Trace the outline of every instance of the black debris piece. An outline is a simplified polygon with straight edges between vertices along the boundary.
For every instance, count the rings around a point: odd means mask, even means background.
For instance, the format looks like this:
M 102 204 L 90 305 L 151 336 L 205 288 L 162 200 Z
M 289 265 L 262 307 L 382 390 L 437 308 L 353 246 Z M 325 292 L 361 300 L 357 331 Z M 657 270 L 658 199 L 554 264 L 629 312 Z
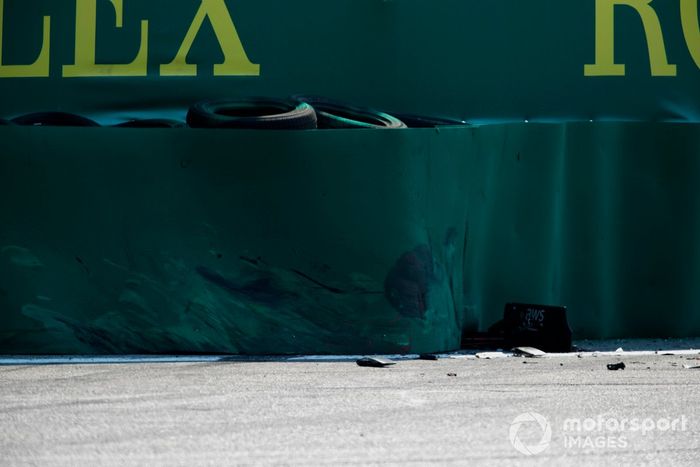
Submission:
M 366 367 L 370 367 L 381 368 L 397 364 L 396 362 L 376 357 L 365 357 L 356 361 L 358 366 Z
M 488 335 L 503 339 L 505 344 L 508 348 L 519 347 L 533 347 L 542 351 L 552 353 L 568 352 L 572 351 L 572 332 L 567 319 L 567 309 L 563 306 L 554 306 L 531 304 L 507 303 L 504 310 L 504 318 L 489 328 Z
M 458 375 L 455 373 L 447 373 L 447 376 L 450 377 L 455 377 Z
M 420 360 L 425 360 L 434 361 L 438 360 L 438 356 L 434 354 L 420 354 L 419 357 Z
M 546 355 L 546 353 L 536 348 L 532 347 L 517 347 L 512 349 L 512 352 L 516 355 L 521 355 L 527 357 L 538 358 Z
M 626 366 L 624 362 L 620 362 L 618 363 L 612 364 L 608 364 L 607 366 L 608 370 L 615 371 L 619 370 L 623 370 L 627 367 Z

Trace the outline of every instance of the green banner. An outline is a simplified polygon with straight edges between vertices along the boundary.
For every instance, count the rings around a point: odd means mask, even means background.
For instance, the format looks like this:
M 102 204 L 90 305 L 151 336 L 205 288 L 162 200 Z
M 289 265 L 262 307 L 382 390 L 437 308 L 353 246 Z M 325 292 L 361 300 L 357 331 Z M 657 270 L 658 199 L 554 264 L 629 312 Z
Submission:
M 700 121 L 700 32 L 697 0 L 431 0 L 294 0 L 0 0 L 1 37 L 0 54 L 0 118 L 38 110 L 61 110 L 87 113 L 107 120 L 178 113 L 197 100 L 224 96 L 315 94 L 388 110 L 457 117 L 472 120 L 609 120 Z

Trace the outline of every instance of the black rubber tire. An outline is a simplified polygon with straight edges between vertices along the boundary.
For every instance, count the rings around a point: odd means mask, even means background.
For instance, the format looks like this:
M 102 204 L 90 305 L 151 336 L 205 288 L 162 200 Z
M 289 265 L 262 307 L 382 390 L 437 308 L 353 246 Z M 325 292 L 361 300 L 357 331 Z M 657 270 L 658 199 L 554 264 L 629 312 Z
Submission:
M 126 128 L 181 128 L 186 127 L 186 123 L 181 121 L 169 119 L 135 119 L 115 125 L 113 127 Z
M 247 99 L 227 99 L 199 102 L 190 108 L 187 117 L 187 122 L 190 127 L 197 128 L 264 129 L 288 129 L 301 130 L 317 128 L 317 119 L 315 111 L 309 104 L 294 100 L 282 100 L 262 98 L 251 98 Z
M 20 116 L 13 119 L 12 122 L 18 125 L 33 126 L 55 126 L 78 127 L 100 127 L 98 123 L 90 119 L 74 114 L 62 112 L 38 112 Z
M 434 128 L 444 126 L 469 126 L 469 124 L 464 121 L 456 119 L 437 117 L 426 116 L 407 114 L 396 114 L 396 117 L 405 123 L 408 128 Z
M 352 106 L 320 98 L 310 97 L 300 97 L 299 99 L 312 105 L 316 111 L 319 129 L 397 129 L 406 128 L 406 125 L 399 119 L 386 113 L 364 108 Z

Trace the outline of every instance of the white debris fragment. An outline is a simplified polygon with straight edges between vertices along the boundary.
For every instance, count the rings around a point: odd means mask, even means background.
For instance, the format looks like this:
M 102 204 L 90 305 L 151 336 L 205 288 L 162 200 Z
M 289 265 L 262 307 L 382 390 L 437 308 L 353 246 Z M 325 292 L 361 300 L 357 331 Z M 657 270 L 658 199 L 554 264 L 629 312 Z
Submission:
M 532 347 L 517 347 L 513 349 L 513 353 L 517 355 L 522 355 L 528 357 L 536 358 L 546 356 L 546 352 L 536 348 Z
M 500 352 L 481 352 L 476 354 L 476 358 L 483 359 L 490 359 L 505 358 L 510 357 L 513 355 L 508 353 Z

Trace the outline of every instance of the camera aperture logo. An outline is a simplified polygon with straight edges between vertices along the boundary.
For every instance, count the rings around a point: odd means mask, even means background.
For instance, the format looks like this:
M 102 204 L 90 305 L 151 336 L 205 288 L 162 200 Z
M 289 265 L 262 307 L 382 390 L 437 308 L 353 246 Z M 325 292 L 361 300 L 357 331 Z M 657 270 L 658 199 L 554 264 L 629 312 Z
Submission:
M 601 415 L 596 417 L 578 418 L 568 418 L 564 420 L 561 429 L 564 449 L 622 449 L 627 448 L 632 444 L 627 435 L 638 433 L 645 437 L 654 433 L 675 432 L 688 432 L 688 420 L 685 415 L 675 418 L 617 418 Z M 527 456 L 534 456 L 542 453 L 549 448 L 552 442 L 552 426 L 546 417 L 535 412 L 526 412 L 516 417 L 510 425 L 509 439 L 514 449 Z
M 510 441 L 514 448 L 521 453 L 528 456 L 533 456 L 542 453 L 549 448 L 551 442 L 552 434 L 551 426 L 546 418 L 540 414 L 533 412 L 528 412 L 517 416 L 510 425 L 509 436 Z M 541 433 L 541 437 L 539 441 L 535 442 L 523 442 L 522 432 L 525 426 L 529 427 L 538 426 Z

